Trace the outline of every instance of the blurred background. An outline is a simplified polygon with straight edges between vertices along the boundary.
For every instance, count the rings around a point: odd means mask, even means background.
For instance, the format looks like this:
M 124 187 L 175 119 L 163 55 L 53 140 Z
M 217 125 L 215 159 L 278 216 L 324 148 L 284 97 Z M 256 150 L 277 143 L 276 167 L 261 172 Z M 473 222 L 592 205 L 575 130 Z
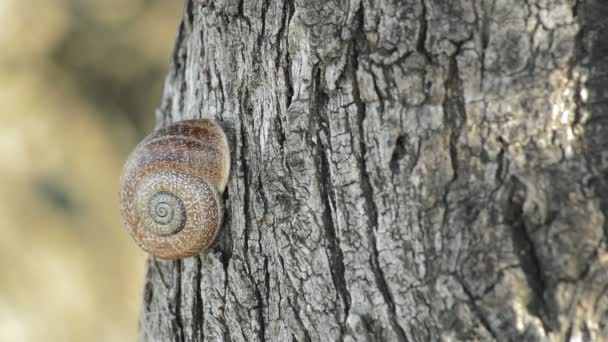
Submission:
M 0 0 L 0 165 L 0 341 L 136 341 L 146 255 L 135 246 L 122 226 L 117 205 L 118 182 L 123 161 L 136 143 L 154 128 L 154 110 L 158 103 L 183 5 L 182 1 L 160 0 Z

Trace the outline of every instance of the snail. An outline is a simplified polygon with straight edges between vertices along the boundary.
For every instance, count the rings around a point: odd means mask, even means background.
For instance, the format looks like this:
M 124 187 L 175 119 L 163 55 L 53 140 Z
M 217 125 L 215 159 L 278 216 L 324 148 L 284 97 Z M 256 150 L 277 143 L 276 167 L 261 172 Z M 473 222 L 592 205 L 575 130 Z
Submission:
M 215 121 L 207 119 L 182 121 L 154 132 L 148 136 L 135 148 L 126 161 L 121 179 L 121 187 L 119 195 L 120 211 L 127 230 L 137 244 L 144 250 L 151 254 L 164 259 L 176 259 L 189 257 L 208 250 L 214 242 L 221 228 L 223 215 L 223 205 L 221 195 L 225 189 L 228 180 L 230 165 L 230 155 L 227 139 L 222 129 Z

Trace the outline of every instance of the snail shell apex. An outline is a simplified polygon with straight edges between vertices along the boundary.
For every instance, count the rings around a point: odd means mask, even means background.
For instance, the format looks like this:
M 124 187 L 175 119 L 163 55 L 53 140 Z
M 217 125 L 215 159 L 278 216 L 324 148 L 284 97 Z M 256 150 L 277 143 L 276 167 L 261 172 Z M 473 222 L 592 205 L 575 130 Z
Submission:
M 128 231 L 138 245 L 147 252 L 165 259 L 186 258 L 207 250 L 214 242 L 221 228 L 223 213 L 223 206 L 221 196 L 227 184 L 230 165 L 229 149 L 226 137 L 220 126 L 212 120 L 203 119 L 182 121 L 154 132 L 144 139 L 134 150 L 126 161 L 121 179 L 120 206 L 123 221 Z

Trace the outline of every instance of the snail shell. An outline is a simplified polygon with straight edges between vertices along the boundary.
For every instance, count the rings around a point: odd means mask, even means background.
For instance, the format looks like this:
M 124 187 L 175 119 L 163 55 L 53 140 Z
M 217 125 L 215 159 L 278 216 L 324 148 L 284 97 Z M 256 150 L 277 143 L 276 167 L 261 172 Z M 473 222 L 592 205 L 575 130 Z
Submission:
M 121 214 L 127 230 L 139 246 L 146 251 L 161 258 L 168 259 L 186 258 L 207 250 L 214 242 L 221 227 L 223 215 L 223 206 L 221 197 L 228 180 L 230 164 L 229 148 L 225 134 L 219 125 L 212 120 L 203 119 L 178 122 L 166 128 L 155 131 L 144 139 L 129 156 L 124 166 L 119 197 Z

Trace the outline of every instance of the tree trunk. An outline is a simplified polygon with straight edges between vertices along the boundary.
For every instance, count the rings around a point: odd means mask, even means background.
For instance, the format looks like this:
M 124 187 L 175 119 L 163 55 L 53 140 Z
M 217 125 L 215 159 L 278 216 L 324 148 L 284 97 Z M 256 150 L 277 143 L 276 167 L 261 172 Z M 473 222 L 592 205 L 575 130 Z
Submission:
M 157 119 L 160 127 L 187 118 L 214 117 L 225 127 L 231 144 L 232 172 L 225 197 L 226 213 L 221 241 L 208 253 L 178 262 L 149 258 L 140 328 L 142 341 L 563 341 L 598 341 L 608 334 L 608 254 L 607 247 L 608 177 L 608 5 L 602 0 L 401 0 L 312 0 L 216 1 L 192 0 L 187 3 Z

